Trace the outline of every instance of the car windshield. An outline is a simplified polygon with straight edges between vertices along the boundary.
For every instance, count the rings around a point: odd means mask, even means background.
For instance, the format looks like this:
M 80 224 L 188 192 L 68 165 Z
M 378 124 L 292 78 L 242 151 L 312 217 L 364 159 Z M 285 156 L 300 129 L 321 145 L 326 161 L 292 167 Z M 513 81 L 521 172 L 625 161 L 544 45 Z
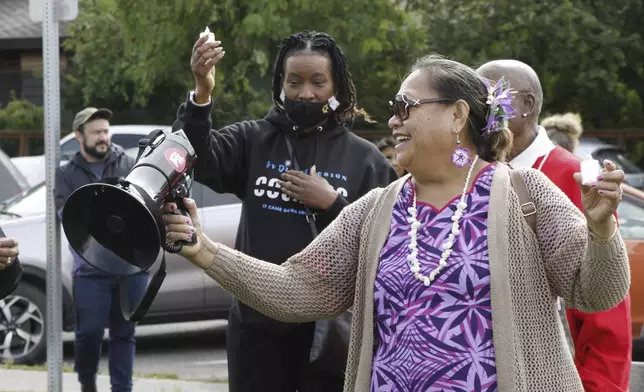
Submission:
M 618 169 L 623 170 L 627 174 L 644 174 L 644 171 L 627 158 L 620 150 L 616 149 L 602 149 L 597 151 L 593 154 L 594 158 L 601 162 L 605 159 L 608 159 L 614 162 Z
M 171 126 L 161 125 L 110 125 L 111 138 L 111 142 L 122 147 L 124 149 L 137 148 L 139 140 L 143 138 L 153 130 L 158 129 L 162 129 L 167 132 L 171 132 Z M 78 142 L 71 133 L 61 140 L 61 160 L 65 161 L 70 159 L 80 150 L 80 146 Z
M 46 191 L 45 182 L 43 182 L 31 188 L 25 187 L 28 190 L 23 190 L 9 198 L 3 203 L 0 204 L 0 210 L 2 213 L 16 216 L 23 216 L 37 214 L 46 212 Z M 138 153 L 138 148 L 131 148 L 124 152 L 135 159 Z
M 4 152 L 0 150 L 0 185 L 0 202 L 4 202 L 10 198 L 20 194 L 29 188 L 28 182 L 11 161 L 11 160 Z
M 27 191 L 8 200 L 2 206 L 2 212 L 6 214 L 6 213 L 19 216 L 30 215 L 40 213 L 44 213 L 46 210 L 46 188 L 44 182 L 39 185 L 33 187 Z

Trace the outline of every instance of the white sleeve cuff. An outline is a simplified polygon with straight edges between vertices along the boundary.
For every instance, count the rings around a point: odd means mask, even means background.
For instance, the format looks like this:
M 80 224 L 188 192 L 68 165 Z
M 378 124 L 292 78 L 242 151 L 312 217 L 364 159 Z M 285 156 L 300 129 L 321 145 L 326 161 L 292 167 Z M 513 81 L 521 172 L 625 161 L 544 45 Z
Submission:
M 194 97 L 195 92 L 194 91 L 190 91 L 189 97 L 190 103 L 196 106 L 203 107 L 209 106 L 211 102 L 211 98 L 209 98 L 209 100 L 207 103 L 203 104 L 199 104 L 195 102 Z

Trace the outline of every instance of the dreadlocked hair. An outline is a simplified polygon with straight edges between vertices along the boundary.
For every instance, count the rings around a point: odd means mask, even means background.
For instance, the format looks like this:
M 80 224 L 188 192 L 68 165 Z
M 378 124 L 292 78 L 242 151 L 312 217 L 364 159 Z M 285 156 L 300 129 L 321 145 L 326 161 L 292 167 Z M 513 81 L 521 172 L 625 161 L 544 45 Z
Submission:
M 295 54 L 307 52 L 316 52 L 327 56 L 331 59 L 333 81 L 335 92 L 335 96 L 339 104 L 335 112 L 336 121 L 342 124 L 352 123 L 357 115 L 363 115 L 366 121 L 370 121 L 366 112 L 362 109 L 357 108 L 357 96 L 355 88 L 345 55 L 332 37 L 325 33 L 305 30 L 290 36 L 282 41 L 279 52 L 275 61 L 273 70 L 272 97 L 275 107 L 284 110 L 284 104 L 280 96 L 282 89 L 285 63 L 286 59 Z

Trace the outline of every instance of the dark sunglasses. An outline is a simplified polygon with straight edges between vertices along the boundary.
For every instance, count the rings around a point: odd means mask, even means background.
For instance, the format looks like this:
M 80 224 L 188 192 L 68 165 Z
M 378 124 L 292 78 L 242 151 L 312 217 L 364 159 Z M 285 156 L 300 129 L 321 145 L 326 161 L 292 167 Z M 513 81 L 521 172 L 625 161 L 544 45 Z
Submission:
M 407 98 L 405 94 L 396 95 L 393 101 L 389 101 L 389 108 L 390 116 L 396 116 L 401 122 L 409 118 L 409 110 L 414 107 L 424 104 L 442 102 L 449 102 L 453 103 L 455 100 L 448 98 L 438 98 L 422 99 L 414 100 Z

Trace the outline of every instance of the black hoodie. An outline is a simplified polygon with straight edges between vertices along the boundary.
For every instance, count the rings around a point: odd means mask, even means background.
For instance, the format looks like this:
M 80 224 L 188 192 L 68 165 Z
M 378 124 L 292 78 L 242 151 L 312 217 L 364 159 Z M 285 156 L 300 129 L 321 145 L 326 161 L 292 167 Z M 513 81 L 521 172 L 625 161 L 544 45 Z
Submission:
M 219 193 L 233 193 L 242 200 L 242 212 L 235 248 L 249 255 L 279 265 L 306 247 L 313 238 L 302 203 L 292 201 L 279 188 L 280 174 L 287 170 L 287 161 L 291 160 L 285 138 L 289 138 L 296 159 L 301 170 L 307 172 L 315 164 L 318 175 L 324 177 L 338 192 L 339 196 L 328 211 L 316 211 L 315 225 L 320 232 L 333 221 L 344 207 L 367 193 L 372 189 L 386 186 L 397 179 L 396 172 L 387 160 L 372 143 L 355 135 L 342 126 L 332 121 L 312 131 L 302 132 L 280 111 L 272 109 L 264 119 L 240 122 L 217 130 L 211 130 L 210 114 L 213 104 L 197 105 L 192 102 L 189 94 L 186 102 L 180 106 L 173 130 L 183 129 L 195 149 L 197 156 L 195 179 Z

